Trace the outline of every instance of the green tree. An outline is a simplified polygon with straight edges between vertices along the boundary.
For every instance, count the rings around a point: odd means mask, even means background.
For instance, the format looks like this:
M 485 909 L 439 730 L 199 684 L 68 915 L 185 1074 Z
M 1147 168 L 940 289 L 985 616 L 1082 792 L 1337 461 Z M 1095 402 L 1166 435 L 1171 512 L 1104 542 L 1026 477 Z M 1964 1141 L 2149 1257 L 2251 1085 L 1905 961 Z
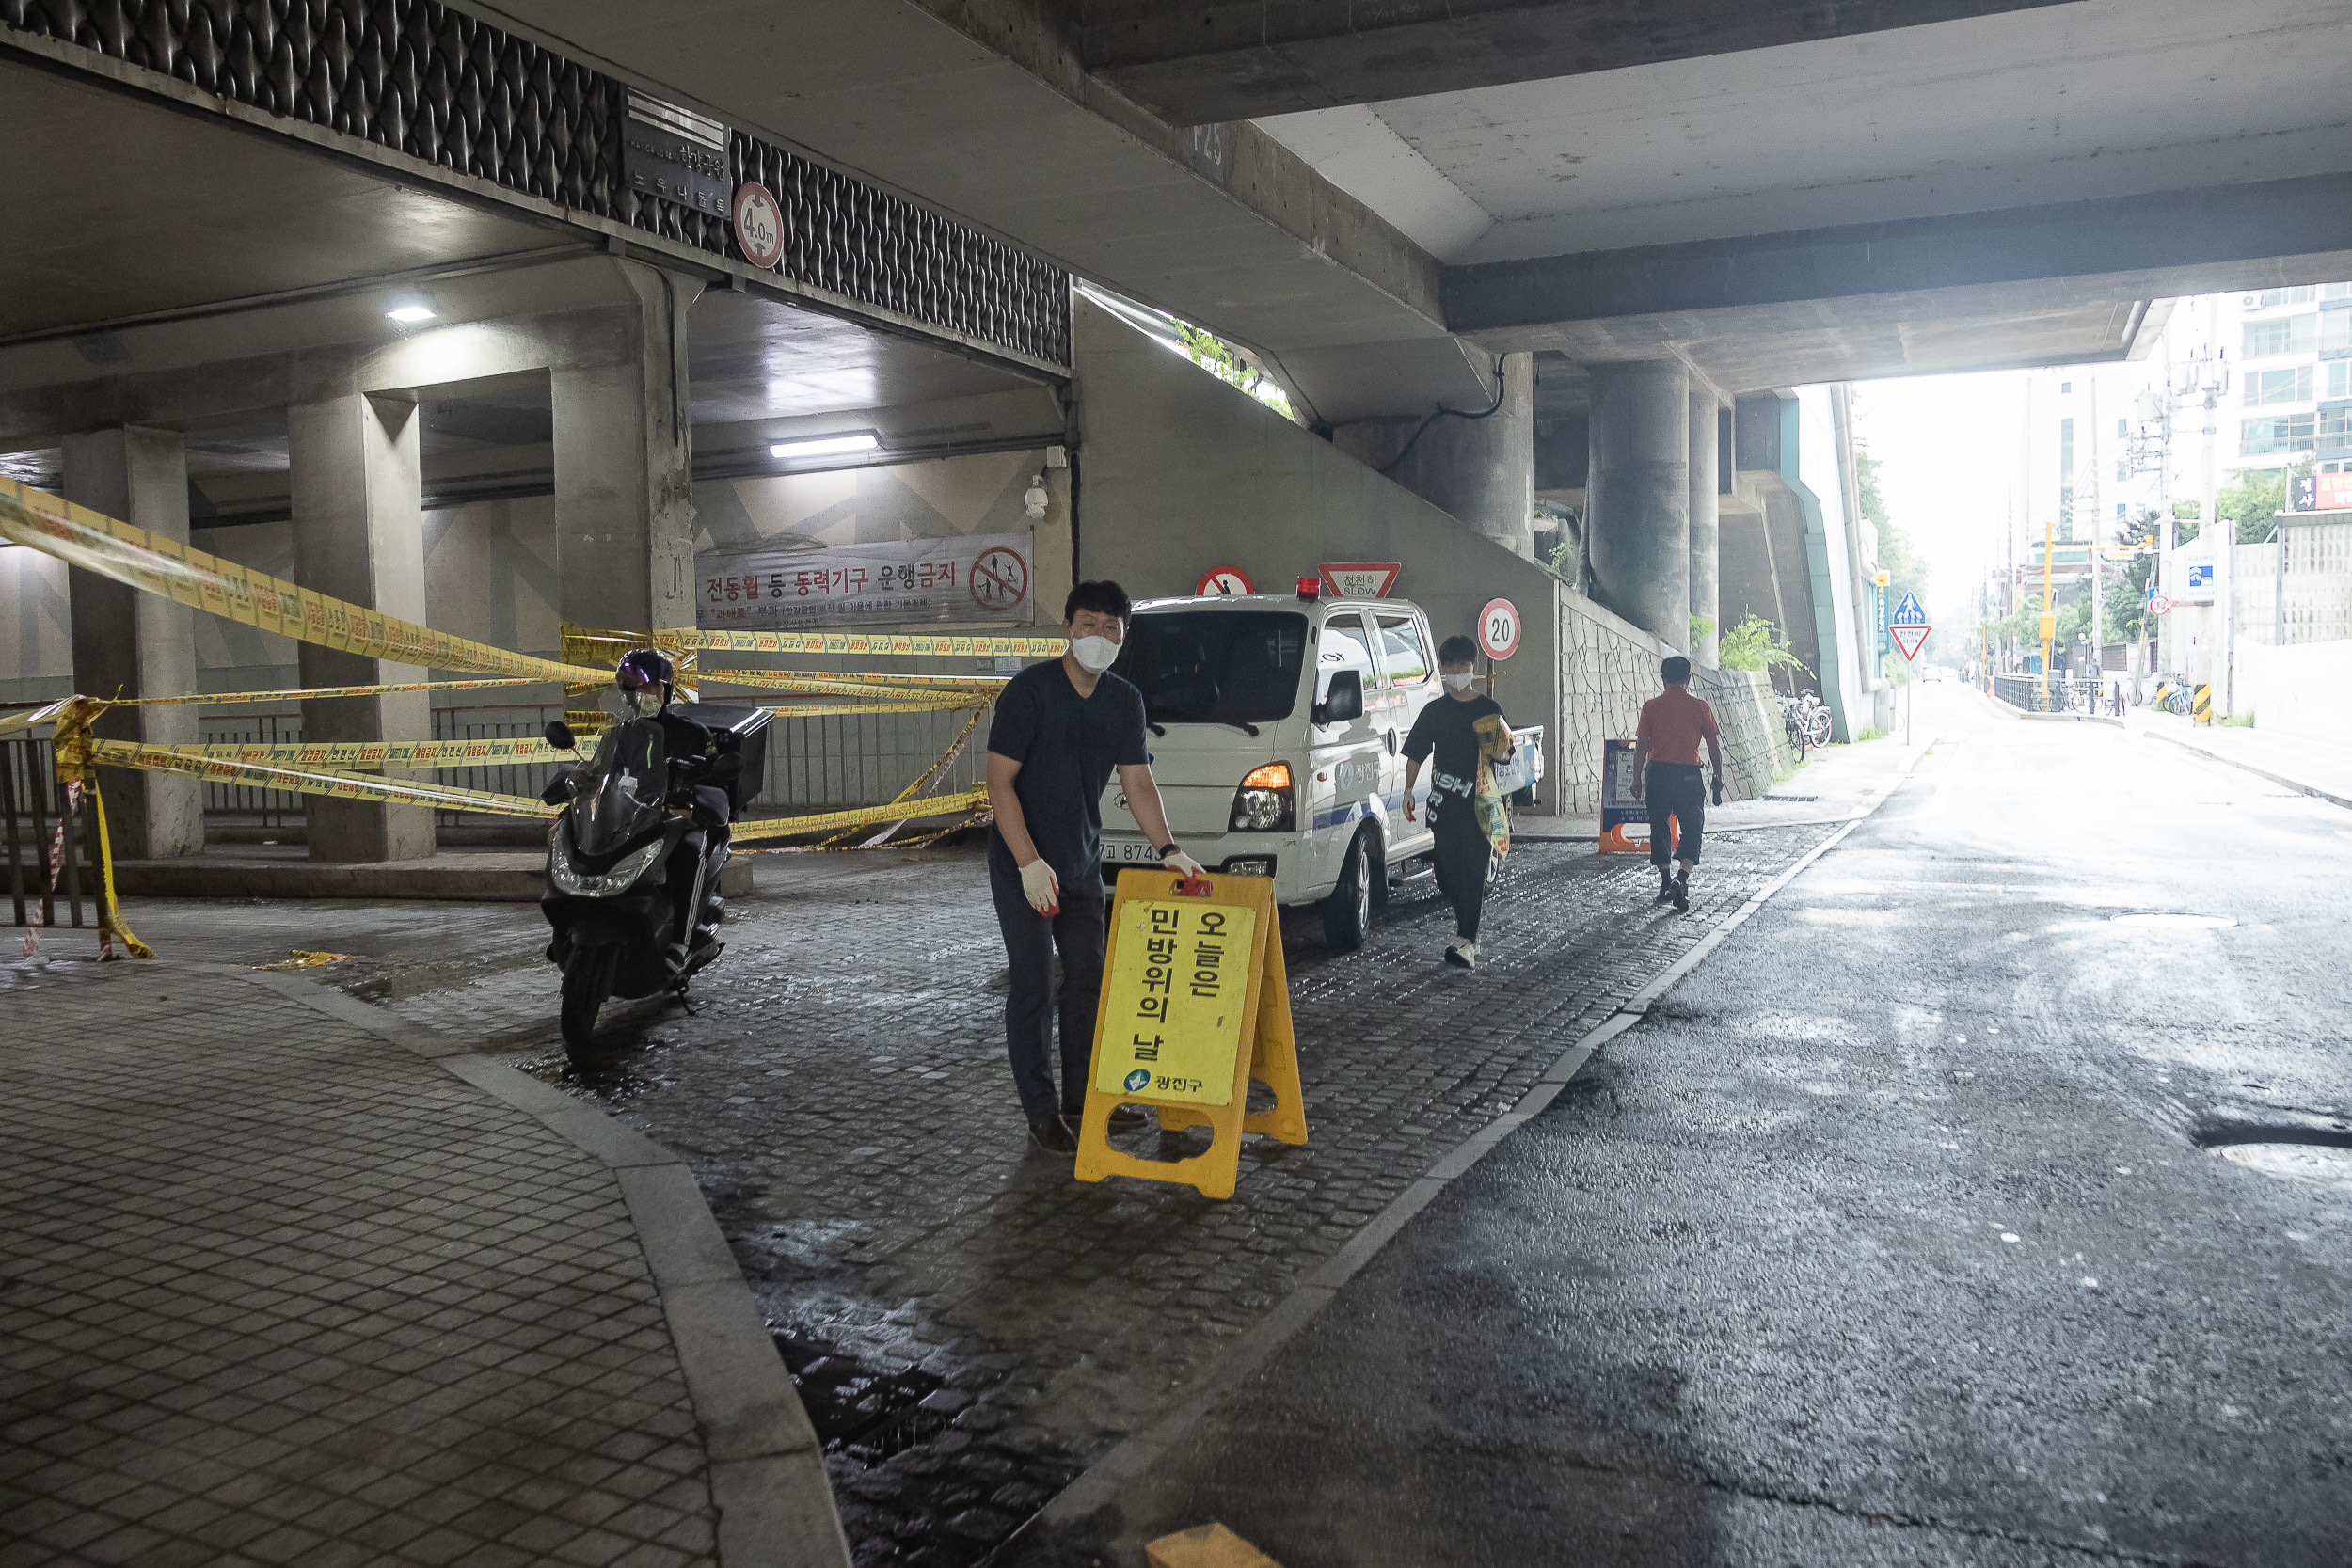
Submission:
M 2285 509 L 2290 469 L 2249 469 L 2237 472 L 2235 483 L 2217 495 L 2217 515 L 2236 519 L 2238 543 L 2264 543 L 2274 535 L 2276 515 Z M 2292 470 L 2298 473 L 2310 470 L 2308 462 Z
M 1724 632 L 1719 641 L 1718 663 L 1720 667 L 1767 673 L 1781 667 L 1810 671 L 1790 649 L 1774 623 L 1757 613 L 1750 613 L 1737 626 Z
M 1285 419 L 1295 419 L 1285 391 L 1262 371 L 1247 362 L 1231 344 L 1203 329 L 1171 317 L 1171 325 L 1187 356 L 1198 365 L 1281 414 Z
M 2155 568 L 2156 552 L 2145 548 L 2124 563 L 2117 564 L 2103 577 L 2106 630 L 2111 641 L 2129 641 L 2144 638 L 2148 631 L 2146 610 L 2148 587 Z M 2144 546 L 2161 538 L 2161 513 L 2149 508 L 2135 521 L 2124 525 L 2118 541 L 2126 546 Z
M 1879 483 L 1880 462 L 1857 442 L 1854 451 L 1858 504 L 1863 519 L 1874 527 L 1879 567 L 1889 573 L 1889 603 L 1898 603 L 1905 593 L 1917 593 L 1925 603 L 1928 570 L 1914 549 L 1905 531 L 1890 518 Z

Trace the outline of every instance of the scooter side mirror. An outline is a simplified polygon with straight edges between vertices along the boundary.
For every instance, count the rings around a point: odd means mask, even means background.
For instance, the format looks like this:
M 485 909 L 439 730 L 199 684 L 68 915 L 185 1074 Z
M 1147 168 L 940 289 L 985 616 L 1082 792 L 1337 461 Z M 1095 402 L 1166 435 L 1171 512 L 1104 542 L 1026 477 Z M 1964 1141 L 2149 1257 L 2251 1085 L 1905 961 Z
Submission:
M 564 721 L 558 720 L 548 723 L 544 733 L 545 741 L 552 748 L 561 751 L 573 751 L 576 747 L 575 734 Z

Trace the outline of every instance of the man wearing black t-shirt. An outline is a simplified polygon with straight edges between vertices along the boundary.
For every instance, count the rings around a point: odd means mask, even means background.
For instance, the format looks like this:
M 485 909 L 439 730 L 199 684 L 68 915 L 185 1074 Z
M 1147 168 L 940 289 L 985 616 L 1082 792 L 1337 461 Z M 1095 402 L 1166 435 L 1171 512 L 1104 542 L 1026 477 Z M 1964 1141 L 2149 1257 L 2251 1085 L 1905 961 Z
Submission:
M 1033 1141 L 1055 1153 L 1075 1153 L 1075 1120 L 1083 1109 L 1107 935 L 1100 852 L 1100 798 L 1115 767 L 1132 816 L 1169 869 L 1198 877 L 1203 868 L 1174 845 L 1148 764 L 1143 700 L 1136 686 L 1109 672 L 1124 638 L 1132 605 L 1115 582 L 1090 581 L 1073 587 L 1065 605 L 1066 652 L 1057 661 L 1030 667 L 1009 681 L 998 699 L 988 742 L 986 784 L 994 817 L 988 854 L 991 892 L 1008 952 L 1007 1037 L 1014 1079 Z M 1060 1016 L 1061 1084 L 1057 1096 L 1051 1043 L 1052 961 L 1057 947 L 1063 963 Z M 1124 1106 L 1110 1118 L 1114 1131 L 1141 1126 L 1143 1114 Z
M 1457 939 L 1445 949 L 1446 963 L 1474 969 L 1478 954 L 1477 940 L 1492 847 L 1477 816 L 1475 791 L 1483 741 L 1477 727 L 1481 718 L 1503 719 L 1500 705 L 1472 688 L 1476 646 L 1469 637 L 1455 635 L 1440 644 L 1438 661 L 1446 697 L 1426 705 L 1411 728 L 1403 750 L 1407 760 L 1405 810 L 1408 821 L 1415 817 L 1414 787 L 1424 761 L 1434 758 L 1426 810 L 1435 838 L 1433 859 L 1439 890 L 1456 911 Z

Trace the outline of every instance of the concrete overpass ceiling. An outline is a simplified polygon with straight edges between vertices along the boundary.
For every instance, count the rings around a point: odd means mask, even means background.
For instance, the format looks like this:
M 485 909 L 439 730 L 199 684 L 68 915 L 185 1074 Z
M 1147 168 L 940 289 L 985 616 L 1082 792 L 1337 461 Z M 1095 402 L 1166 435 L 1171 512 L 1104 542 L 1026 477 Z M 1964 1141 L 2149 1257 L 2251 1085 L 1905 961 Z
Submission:
M 350 278 L 478 262 L 487 258 L 565 248 L 545 229 L 367 174 L 291 142 L 182 113 L 138 94 L 110 90 L 12 60 L 0 60 L 0 143 L 21 150 L 0 163 L 0 190 L 16 220 L 0 257 L 0 339 L 342 283 Z
M 1692 0 L 1674 5 L 1612 0 L 1389 0 L 1377 6 L 1303 6 L 1278 0 L 1082 0 L 1076 8 L 1078 46 L 1089 70 L 1171 124 L 1185 126 L 1620 70 L 2064 3 L 2060 0 Z
M 707 0 L 687 19 L 623 0 L 503 0 L 469 8 L 674 100 L 698 104 L 729 122 L 793 143 L 1020 243 L 1076 274 L 1267 353 L 1277 373 L 1327 419 L 1346 419 L 1366 400 L 1381 413 L 1426 408 L 1434 398 L 1465 406 L 1484 398 L 1482 356 L 1449 342 L 1439 320 L 1439 271 L 1428 252 L 1245 123 L 1188 135 L 1169 130 L 1087 76 L 1047 16 L 1022 1 L 936 8 L 918 0 L 805 0 L 786 8 L 759 0 Z M 1374 356 L 1407 378 L 1384 388 L 1362 379 L 1363 345 L 1416 343 Z
M 2096 0 L 1765 48 L 1269 119 L 1261 127 L 1452 263 L 1473 263 L 2008 208 L 2338 171 L 2347 165 L 2345 76 L 2352 9 L 2340 0 Z M 1433 173 L 1460 197 L 1450 202 L 1432 186 Z M 1475 226 L 1462 201 L 1488 220 Z

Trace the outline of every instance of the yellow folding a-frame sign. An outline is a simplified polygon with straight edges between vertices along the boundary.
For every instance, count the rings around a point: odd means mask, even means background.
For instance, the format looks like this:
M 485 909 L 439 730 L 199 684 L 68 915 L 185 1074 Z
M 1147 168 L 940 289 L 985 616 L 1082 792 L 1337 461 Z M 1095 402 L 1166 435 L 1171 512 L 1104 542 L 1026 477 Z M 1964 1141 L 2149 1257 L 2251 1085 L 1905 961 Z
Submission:
M 1307 1142 L 1299 1072 L 1272 881 L 1264 878 L 1214 875 L 1190 884 L 1171 873 L 1131 871 L 1120 877 L 1114 904 L 1074 1174 L 1087 1181 L 1117 1175 L 1195 1185 L 1206 1197 L 1230 1198 L 1236 1190 L 1241 1134 L 1257 1132 L 1294 1145 Z M 1157 1111 L 1161 1131 L 1207 1125 L 1212 1143 L 1202 1154 L 1173 1161 L 1138 1158 L 1108 1145 L 1108 1119 L 1113 1110 L 1129 1102 Z M 1274 1091 L 1273 1109 L 1248 1114 L 1248 1086 L 1254 1078 Z

